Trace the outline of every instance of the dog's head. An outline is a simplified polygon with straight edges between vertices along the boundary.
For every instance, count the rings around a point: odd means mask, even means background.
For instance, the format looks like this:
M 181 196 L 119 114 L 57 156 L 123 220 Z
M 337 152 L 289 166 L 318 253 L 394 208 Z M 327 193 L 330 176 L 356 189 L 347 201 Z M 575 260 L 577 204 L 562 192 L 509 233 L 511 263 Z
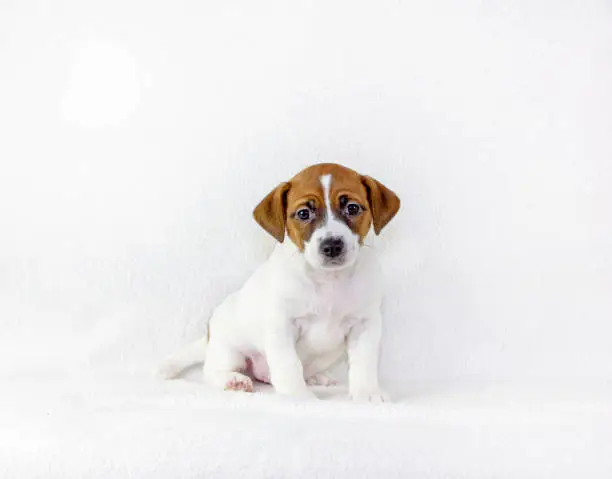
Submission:
M 355 261 L 363 241 L 372 225 L 377 235 L 399 210 L 400 200 L 393 192 L 374 179 L 337 164 L 318 164 L 305 169 L 288 181 L 280 184 L 265 197 L 254 210 L 254 218 L 269 233 L 282 243 L 286 233 L 304 255 L 309 264 L 314 268 L 339 269 L 352 265 Z

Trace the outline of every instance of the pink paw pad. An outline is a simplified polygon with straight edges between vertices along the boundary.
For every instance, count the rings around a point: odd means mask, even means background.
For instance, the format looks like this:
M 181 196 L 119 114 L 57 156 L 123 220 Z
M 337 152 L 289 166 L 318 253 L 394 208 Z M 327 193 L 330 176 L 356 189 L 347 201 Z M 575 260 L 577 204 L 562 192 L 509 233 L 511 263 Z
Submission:
M 253 392 L 253 384 L 250 378 L 246 377 L 234 377 L 227 382 L 224 389 L 227 390 L 239 391 L 248 392 Z

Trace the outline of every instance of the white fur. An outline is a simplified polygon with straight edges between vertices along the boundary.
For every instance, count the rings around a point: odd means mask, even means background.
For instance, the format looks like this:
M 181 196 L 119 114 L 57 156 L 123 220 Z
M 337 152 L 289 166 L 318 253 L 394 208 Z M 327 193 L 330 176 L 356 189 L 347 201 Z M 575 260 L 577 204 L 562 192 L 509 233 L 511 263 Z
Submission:
M 323 188 L 324 195 L 324 199 L 328 215 L 331 214 L 332 208 L 331 210 L 330 195 L 330 191 L 332 176 L 331 174 L 327 174 L 320 177 L 320 182 Z
M 239 291 L 230 295 L 214 312 L 210 321 L 210 341 L 202 340 L 171 357 L 161 371 L 167 377 L 174 377 L 184 368 L 206 356 L 204 371 L 205 382 L 222 389 L 240 383 L 239 389 L 249 389 L 250 379 L 239 371 L 244 368 L 246 358 L 263 358 L 269 369 L 269 377 L 278 393 L 295 396 L 313 396 L 306 384 L 330 384 L 325 372 L 347 352 L 349 363 L 349 394 L 355 400 L 378 402 L 388 399 L 378 383 L 378 361 L 381 326 L 380 306 L 382 299 L 380 270 L 372 248 L 360 249 L 358 239 L 346 225 L 334 217 L 329 206 L 329 180 L 322 179 L 329 211 L 326 222 L 313 235 L 303 255 L 289 239 L 278 245 L 268 261 L 262 264 Z M 350 259 L 340 268 L 324 268 L 319 257 L 318 242 L 328 235 L 342 236 L 351 252 Z

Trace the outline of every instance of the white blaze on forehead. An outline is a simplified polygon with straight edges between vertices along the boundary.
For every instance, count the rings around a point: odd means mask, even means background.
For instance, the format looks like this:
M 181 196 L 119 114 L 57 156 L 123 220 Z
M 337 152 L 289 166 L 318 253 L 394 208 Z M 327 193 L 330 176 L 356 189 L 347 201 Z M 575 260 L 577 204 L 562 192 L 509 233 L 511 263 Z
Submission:
M 346 224 L 339 220 L 333 212 L 331 203 L 330 190 L 332 179 L 332 175 L 330 174 L 320 176 L 320 181 L 323 188 L 324 198 L 326 209 L 326 216 L 325 221 L 321 226 L 323 227 L 319 229 L 321 236 L 351 236 L 353 234 Z
M 332 175 L 330 174 L 320 176 L 320 181 L 322 185 L 324 194 L 324 198 L 326 206 L 328 220 L 330 219 L 332 214 L 330 198 L 330 188 Z

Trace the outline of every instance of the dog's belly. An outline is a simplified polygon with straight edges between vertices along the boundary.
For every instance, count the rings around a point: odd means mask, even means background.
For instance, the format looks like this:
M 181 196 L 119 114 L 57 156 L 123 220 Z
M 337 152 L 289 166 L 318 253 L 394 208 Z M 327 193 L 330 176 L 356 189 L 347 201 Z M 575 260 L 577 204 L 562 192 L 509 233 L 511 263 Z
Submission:
M 270 383 L 270 374 L 268 365 L 266 359 L 264 355 L 260 353 L 253 353 L 246 356 L 246 373 L 253 378 L 261 382 Z

